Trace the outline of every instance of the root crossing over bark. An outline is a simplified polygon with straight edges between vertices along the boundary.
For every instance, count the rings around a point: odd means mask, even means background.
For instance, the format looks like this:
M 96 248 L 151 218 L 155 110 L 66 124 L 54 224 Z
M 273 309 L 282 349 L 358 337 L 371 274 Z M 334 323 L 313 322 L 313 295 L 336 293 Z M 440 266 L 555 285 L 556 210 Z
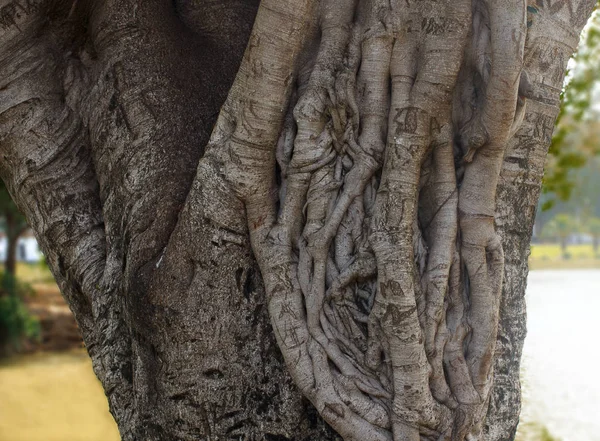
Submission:
M 241 102 L 233 92 L 225 107 L 238 110 L 224 113 L 216 128 L 208 158 L 234 157 L 236 165 L 225 172 L 246 205 L 253 247 L 263 273 L 274 332 L 293 379 L 330 425 L 348 440 L 478 440 L 492 382 L 491 364 L 495 346 L 504 257 L 494 224 L 495 193 L 506 142 L 522 120 L 524 101 L 518 99 L 526 24 L 525 6 L 487 0 L 426 0 L 415 2 L 372 0 L 325 0 L 318 5 L 302 1 L 307 13 L 298 21 L 290 20 L 292 2 L 280 2 L 259 14 L 239 78 Z M 281 121 L 274 131 L 272 121 Z

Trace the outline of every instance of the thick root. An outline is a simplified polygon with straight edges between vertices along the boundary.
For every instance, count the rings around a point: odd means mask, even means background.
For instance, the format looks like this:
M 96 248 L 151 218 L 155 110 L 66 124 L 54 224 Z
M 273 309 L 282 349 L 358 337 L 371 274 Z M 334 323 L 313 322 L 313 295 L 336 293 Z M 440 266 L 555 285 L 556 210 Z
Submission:
M 255 156 L 251 161 L 261 181 L 243 175 L 247 210 L 253 246 L 264 275 L 273 326 L 292 378 L 321 414 L 345 439 L 419 440 L 424 439 L 451 440 L 478 439 L 482 410 L 489 394 L 504 258 L 493 226 L 494 195 L 504 146 L 509 135 L 520 123 L 524 102 L 517 92 L 528 93 L 527 78 L 515 67 L 521 53 L 513 47 L 507 49 L 499 28 L 509 25 L 520 31 L 520 15 L 486 1 L 428 1 L 411 3 L 374 0 L 323 1 L 320 11 L 320 28 L 306 45 L 304 68 L 299 71 L 292 93 L 294 104 L 290 105 L 275 149 L 263 165 Z M 494 107 L 499 95 L 513 107 L 511 111 Z M 512 62 L 500 65 L 485 62 L 488 56 Z M 504 74 L 516 80 L 509 85 L 500 79 Z M 240 140 L 234 129 L 229 142 Z M 478 102 L 469 101 L 478 88 Z M 238 153 L 241 163 L 250 156 Z M 467 39 L 472 25 L 473 44 Z M 275 160 L 280 172 L 275 176 Z

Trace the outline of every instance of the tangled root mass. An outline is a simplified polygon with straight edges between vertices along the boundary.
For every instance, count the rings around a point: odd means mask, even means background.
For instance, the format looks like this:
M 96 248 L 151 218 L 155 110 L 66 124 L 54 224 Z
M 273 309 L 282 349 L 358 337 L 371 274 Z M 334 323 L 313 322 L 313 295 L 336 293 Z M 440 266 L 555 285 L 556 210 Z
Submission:
M 243 118 L 228 116 L 241 113 L 230 100 L 223 109 L 209 153 L 233 164 L 229 177 L 246 203 L 252 242 L 265 281 L 271 320 L 280 347 L 294 381 L 329 423 L 347 440 L 479 440 L 493 378 L 492 365 L 498 323 L 504 259 L 494 222 L 496 188 L 507 141 L 522 121 L 527 75 L 522 69 L 527 26 L 525 1 L 457 0 L 386 1 L 378 0 L 327 0 L 318 5 L 303 2 L 317 26 L 299 22 L 305 37 L 300 42 L 278 41 L 273 18 L 281 9 L 259 14 L 236 86 L 251 89 L 259 77 L 266 93 L 249 105 Z M 296 50 L 297 76 L 279 75 L 275 48 L 283 46 Z M 282 120 L 276 131 L 266 129 L 274 118 Z M 283 115 L 277 115 L 276 104 L 285 104 Z M 269 97 L 277 91 L 290 100 Z

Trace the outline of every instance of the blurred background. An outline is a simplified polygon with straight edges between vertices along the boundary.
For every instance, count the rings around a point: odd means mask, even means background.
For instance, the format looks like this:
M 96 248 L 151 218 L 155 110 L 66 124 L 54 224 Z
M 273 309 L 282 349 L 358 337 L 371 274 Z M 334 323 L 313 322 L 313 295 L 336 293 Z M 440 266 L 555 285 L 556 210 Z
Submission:
M 570 62 L 562 99 L 562 108 L 554 134 L 532 241 L 527 295 L 528 309 L 528 329 L 522 365 L 523 408 L 516 441 L 600 441 L 600 382 L 595 381 L 595 371 L 600 365 L 599 336 L 596 314 L 600 309 L 600 132 L 600 12 L 596 10 L 584 32 L 578 51 Z M 0 441 L 117 441 L 119 437 L 100 384 L 94 375 L 74 320 L 57 287 L 32 234 L 8 195 L 4 185 L 0 183 L 0 392 Z

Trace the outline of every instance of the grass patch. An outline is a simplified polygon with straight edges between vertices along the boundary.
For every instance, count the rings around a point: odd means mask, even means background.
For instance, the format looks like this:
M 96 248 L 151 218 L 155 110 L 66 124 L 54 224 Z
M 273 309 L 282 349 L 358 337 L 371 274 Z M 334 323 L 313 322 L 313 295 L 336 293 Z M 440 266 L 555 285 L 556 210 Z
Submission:
M 536 422 L 527 422 L 519 424 L 515 441 L 561 441 L 560 439 L 551 434 L 547 428 L 543 424 Z
M 600 255 L 595 255 L 592 244 L 571 245 L 567 246 L 566 255 L 564 257 L 561 248 L 559 244 L 533 244 L 531 247 L 531 252 L 529 260 L 529 265 L 531 270 L 540 269 L 587 269 L 600 268 Z
M 54 279 L 47 265 L 40 263 L 31 264 L 22 262 L 18 262 L 16 269 L 16 275 L 17 279 L 25 283 L 33 284 L 34 283 L 55 283 Z
M 531 244 L 531 252 L 530 259 L 561 259 L 562 255 L 560 244 Z M 581 244 L 579 245 L 571 245 L 567 246 L 567 253 L 571 255 L 571 258 L 578 259 L 593 259 L 595 256 L 593 248 L 591 244 Z

